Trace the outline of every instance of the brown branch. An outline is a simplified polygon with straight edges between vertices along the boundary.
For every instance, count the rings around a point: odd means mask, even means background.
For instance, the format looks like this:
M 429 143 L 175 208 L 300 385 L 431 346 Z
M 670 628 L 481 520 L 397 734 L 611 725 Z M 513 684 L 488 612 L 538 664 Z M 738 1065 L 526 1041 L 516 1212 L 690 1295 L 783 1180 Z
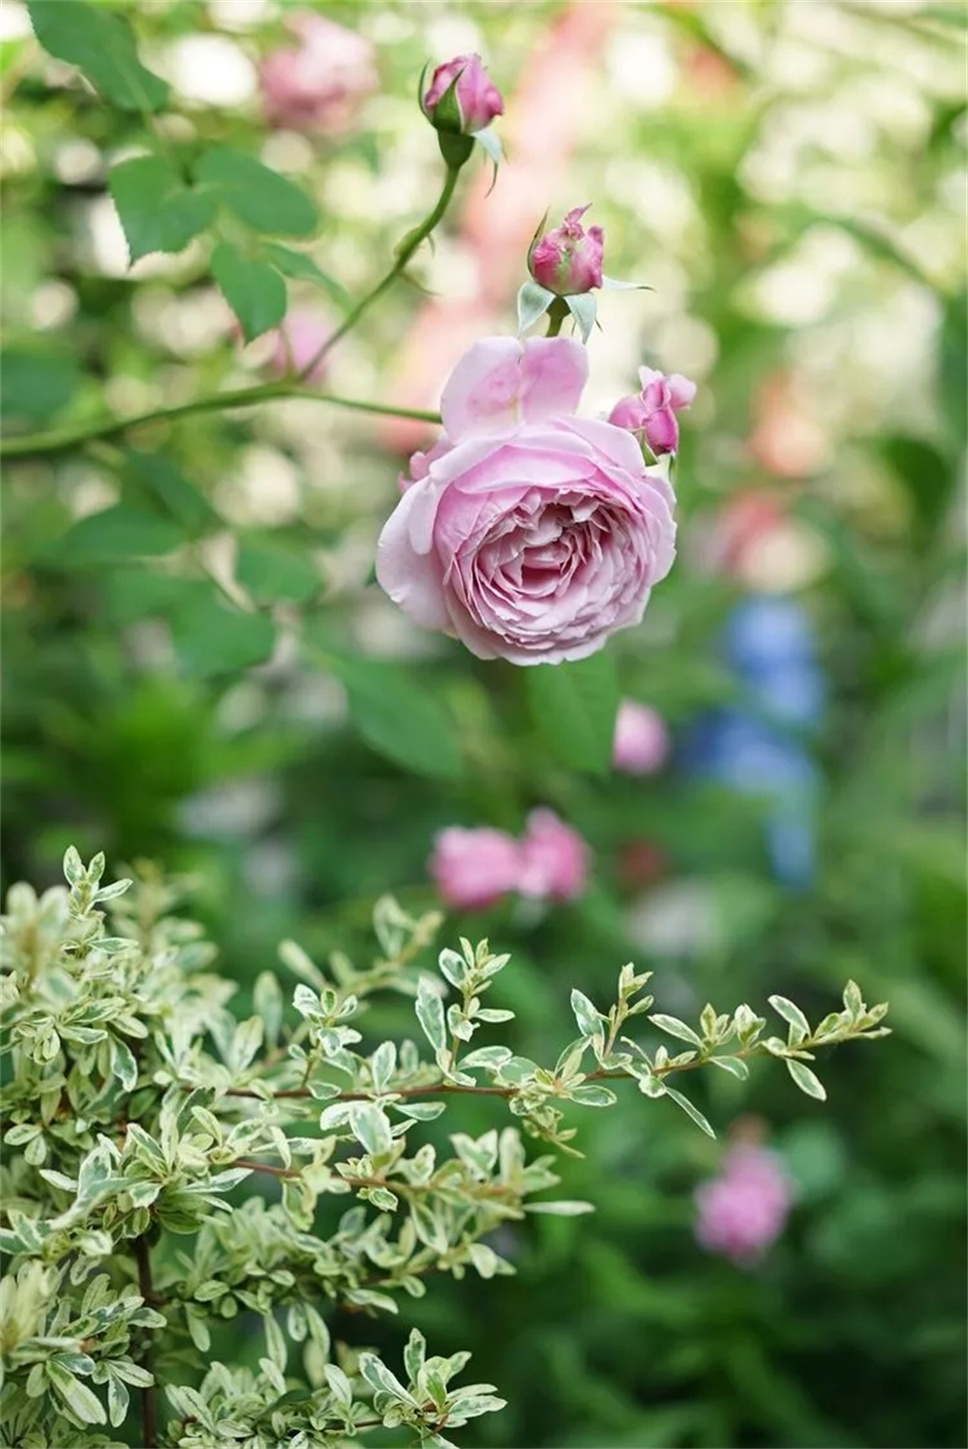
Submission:
M 156 1385 L 152 1383 L 141 1388 L 142 1418 L 144 1442 L 144 1449 L 157 1449 L 158 1437 Z M 157 1302 L 153 1287 L 148 1239 L 144 1235 L 133 1240 L 132 1248 L 137 1266 L 140 1293 L 146 1303 Z M 142 1357 L 142 1366 L 152 1375 L 153 1348 L 150 1329 Z

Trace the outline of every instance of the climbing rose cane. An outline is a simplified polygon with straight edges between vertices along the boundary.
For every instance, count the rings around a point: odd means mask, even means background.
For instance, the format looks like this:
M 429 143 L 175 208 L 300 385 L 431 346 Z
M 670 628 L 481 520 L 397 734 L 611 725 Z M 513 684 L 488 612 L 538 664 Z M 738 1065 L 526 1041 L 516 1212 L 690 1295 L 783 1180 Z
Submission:
M 581 659 L 599 650 L 612 633 L 640 622 L 653 586 L 668 574 L 675 555 L 674 495 L 668 481 L 647 469 L 633 436 L 609 423 L 573 416 L 588 375 L 587 353 L 577 341 L 561 337 L 528 340 L 497 337 L 479 341 L 461 359 L 444 389 L 441 401 L 444 435 L 428 453 L 416 453 L 411 461 L 411 479 L 380 537 L 376 572 L 382 588 L 419 625 L 456 636 L 480 659 L 502 658 L 523 666 Z

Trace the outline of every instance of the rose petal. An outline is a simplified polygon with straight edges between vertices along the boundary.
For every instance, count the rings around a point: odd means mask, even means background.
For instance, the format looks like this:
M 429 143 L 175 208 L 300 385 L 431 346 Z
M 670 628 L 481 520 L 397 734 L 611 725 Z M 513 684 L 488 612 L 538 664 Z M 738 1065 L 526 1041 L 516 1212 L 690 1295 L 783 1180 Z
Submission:
M 424 481 L 411 486 L 402 497 L 381 532 L 376 555 L 376 575 L 380 585 L 414 622 L 424 628 L 450 631 L 450 618 L 442 586 L 440 564 L 430 548 L 417 548 L 414 539 L 415 530 L 418 544 L 426 542 L 426 521 L 419 516 L 421 512 L 426 512 L 431 502 L 428 498 L 429 487 Z
M 522 370 L 524 379 L 521 408 L 525 422 L 538 422 L 550 417 L 573 414 L 579 403 L 588 377 L 588 359 L 585 347 L 574 339 L 558 337 L 532 339 L 525 343 Z
M 441 412 L 444 428 L 450 438 L 458 442 L 471 437 L 512 431 L 520 423 L 521 360 L 524 349 L 515 338 L 494 337 L 483 339 L 470 348 L 457 365 L 443 390 L 441 398 Z

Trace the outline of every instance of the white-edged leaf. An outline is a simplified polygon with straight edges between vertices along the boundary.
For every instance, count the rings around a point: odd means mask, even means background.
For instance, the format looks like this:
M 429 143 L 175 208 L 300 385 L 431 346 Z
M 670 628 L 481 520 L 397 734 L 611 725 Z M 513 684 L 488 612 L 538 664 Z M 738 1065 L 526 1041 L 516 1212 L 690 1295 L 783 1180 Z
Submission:
M 705 1116 L 682 1094 L 673 1088 L 666 1086 L 665 1094 L 673 1100 L 695 1123 L 700 1129 L 710 1137 L 715 1139 L 716 1134 Z
M 717 1067 L 729 1073 L 740 1080 L 747 1080 L 749 1076 L 749 1070 L 747 1064 L 741 1058 L 730 1056 L 720 1057 L 712 1056 L 707 1059 L 708 1063 Z
M 773 995 L 768 998 L 770 1006 L 799 1034 L 794 1040 L 801 1040 L 810 1034 L 809 1022 L 800 1008 L 790 1000 L 780 995 Z
M 788 1057 L 786 1064 L 791 1077 L 800 1090 L 809 1096 L 821 1101 L 825 1101 L 827 1095 L 824 1086 L 813 1072 L 800 1061 Z
M 528 1203 L 524 1205 L 526 1212 L 540 1214 L 560 1216 L 576 1216 L 596 1211 L 594 1204 L 579 1200 L 559 1200 L 550 1202 Z
M 419 982 L 415 1010 L 417 1018 L 434 1052 L 443 1052 L 446 1047 L 446 1033 L 444 1009 L 442 1001 L 436 991 L 432 978 L 422 976 Z
M 650 1014 L 648 1020 L 661 1030 L 690 1044 L 701 1048 L 703 1044 L 701 1036 L 693 1029 L 679 1019 L 669 1015 L 661 1014 Z

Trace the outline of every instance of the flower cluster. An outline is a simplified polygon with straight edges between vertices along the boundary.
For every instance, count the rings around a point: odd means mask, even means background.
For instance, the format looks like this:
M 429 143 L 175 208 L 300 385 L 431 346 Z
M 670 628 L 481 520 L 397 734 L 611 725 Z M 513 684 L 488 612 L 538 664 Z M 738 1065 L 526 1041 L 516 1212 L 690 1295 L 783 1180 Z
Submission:
M 741 1142 L 727 1152 L 720 1175 L 699 1187 L 696 1193 L 697 1210 L 696 1235 L 701 1245 L 742 1265 L 754 1264 L 778 1237 L 784 1228 L 792 1200 L 792 1185 L 778 1156 L 761 1146 Z
M 512 892 L 531 899 L 564 902 L 578 898 L 585 889 L 591 851 L 581 836 L 547 807 L 531 811 L 520 841 L 504 831 L 488 827 L 469 828 L 451 826 L 438 834 L 429 868 L 443 899 L 455 909 L 473 910 L 486 908 Z

